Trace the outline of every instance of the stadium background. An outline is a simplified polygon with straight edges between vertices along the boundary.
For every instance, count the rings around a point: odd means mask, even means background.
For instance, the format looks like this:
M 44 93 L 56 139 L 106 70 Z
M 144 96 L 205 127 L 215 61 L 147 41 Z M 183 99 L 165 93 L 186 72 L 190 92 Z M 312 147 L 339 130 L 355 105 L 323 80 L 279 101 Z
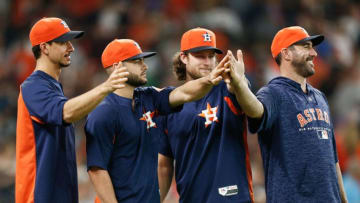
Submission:
M 157 51 L 159 55 L 145 60 L 149 67 L 148 73 L 149 85 L 161 86 L 178 85 L 171 69 L 171 60 L 174 53 L 178 50 L 182 33 L 188 29 L 200 26 L 213 30 L 217 35 L 217 41 L 219 49 L 236 51 L 239 47 L 244 52 L 246 71 L 254 92 L 279 73 L 270 53 L 270 45 L 272 38 L 278 30 L 286 26 L 297 25 L 303 26 L 310 34 L 323 34 L 327 39 L 317 48 L 318 56 L 315 61 L 317 74 L 309 79 L 310 83 L 325 93 L 329 101 L 335 126 L 340 163 L 349 200 L 360 202 L 360 5 L 359 1 L 343 0 L 222 0 L 95 0 L 1 0 L 0 5 L 0 175 L 0 202 L 14 202 L 15 150 L 16 109 L 19 85 L 33 70 L 35 63 L 31 50 L 28 34 L 31 27 L 38 19 L 45 16 L 50 17 L 54 16 L 63 18 L 73 30 L 85 30 L 85 36 L 79 40 L 74 41 L 75 51 L 72 55 L 72 65 L 62 72 L 61 79 L 66 97 L 70 98 L 83 93 L 103 81 L 106 77 L 101 67 L 100 56 L 106 44 L 115 38 L 130 38 L 136 40 L 144 51 Z M 86 172 L 85 136 L 83 132 L 84 120 L 76 123 L 76 135 L 80 203 L 93 202 L 94 192 Z M 256 203 L 265 202 L 264 181 L 261 159 L 256 134 L 248 137 L 253 176 Z M 176 190 L 173 186 L 166 202 L 177 202 Z

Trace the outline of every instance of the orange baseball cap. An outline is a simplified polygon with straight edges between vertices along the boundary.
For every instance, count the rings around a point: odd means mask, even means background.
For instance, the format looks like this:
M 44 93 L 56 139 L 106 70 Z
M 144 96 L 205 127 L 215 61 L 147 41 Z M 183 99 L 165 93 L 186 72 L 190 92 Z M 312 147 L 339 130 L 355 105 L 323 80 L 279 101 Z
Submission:
M 274 37 L 271 46 L 271 51 L 273 58 L 276 58 L 279 53 L 280 53 L 282 49 L 286 48 L 296 43 L 298 43 L 308 41 L 312 41 L 313 46 L 315 46 L 319 44 L 324 40 L 324 36 L 320 35 L 309 36 L 309 35 L 305 29 L 299 26 L 290 26 L 292 27 L 288 27 L 284 28 L 277 32 L 277 33 Z
M 120 61 L 125 61 L 134 60 L 142 58 L 146 58 L 152 56 L 156 54 L 156 52 L 143 52 L 138 44 L 138 43 L 133 40 L 129 39 L 115 39 L 107 45 L 102 54 L 102 64 L 104 68 L 107 68 Z
M 204 50 L 214 50 L 216 53 L 221 54 L 223 53 L 220 49 L 216 48 L 216 38 L 215 33 L 207 29 L 197 27 L 186 32 L 182 35 L 181 44 L 181 51 L 186 52 L 196 52 Z
M 62 19 L 53 17 L 48 17 L 50 18 L 43 18 L 36 22 L 31 29 L 29 36 L 32 46 L 35 46 L 40 44 L 40 43 L 52 41 L 59 42 L 63 42 L 71 40 L 75 38 L 77 38 L 81 37 L 84 33 L 83 31 L 71 31 L 68 25 Z

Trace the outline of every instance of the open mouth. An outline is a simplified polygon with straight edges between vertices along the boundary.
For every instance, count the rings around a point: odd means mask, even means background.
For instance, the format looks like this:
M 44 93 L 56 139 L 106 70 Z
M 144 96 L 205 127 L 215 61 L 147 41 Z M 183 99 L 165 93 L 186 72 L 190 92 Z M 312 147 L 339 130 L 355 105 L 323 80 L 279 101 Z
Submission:
M 70 60 L 71 56 L 70 58 L 70 52 L 69 54 L 65 54 L 64 57 L 69 60 Z

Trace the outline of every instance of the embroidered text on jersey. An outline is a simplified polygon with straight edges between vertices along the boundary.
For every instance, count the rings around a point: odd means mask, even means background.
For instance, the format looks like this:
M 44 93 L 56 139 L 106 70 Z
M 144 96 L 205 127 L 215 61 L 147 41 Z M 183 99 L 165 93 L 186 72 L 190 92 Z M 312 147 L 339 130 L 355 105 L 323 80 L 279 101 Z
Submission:
M 322 110 L 318 108 L 314 109 L 315 108 L 304 109 L 303 115 L 302 113 L 297 114 L 297 118 L 299 123 L 301 127 L 303 127 L 307 124 L 313 121 L 320 120 L 320 121 L 324 121 L 329 124 L 330 124 L 330 121 L 328 113 L 326 111 L 322 111 Z M 305 117 L 303 116 L 304 114 L 305 116 Z
M 214 122 L 218 122 L 218 119 L 216 115 L 217 114 L 218 106 L 214 107 L 211 107 L 209 103 L 207 103 L 207 108 L 206 110 L 202 110 L 202 113 L 198 114 L 200 117 L 204 117 L 206 119 L 205 123 L 205 127 L 206 127 Z

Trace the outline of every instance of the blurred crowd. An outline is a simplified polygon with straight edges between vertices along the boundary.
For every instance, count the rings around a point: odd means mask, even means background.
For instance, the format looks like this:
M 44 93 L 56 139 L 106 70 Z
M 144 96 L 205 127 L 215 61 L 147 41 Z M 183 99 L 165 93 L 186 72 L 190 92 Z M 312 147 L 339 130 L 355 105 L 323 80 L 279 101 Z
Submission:
M 273 37 L 278 30 L 286 26 L 299 25 L 305 28 L 310 35 L 319 34 L 325 35 L 325 41 L 317 47 L 318 56 L 315 60 L 316 74 L 308 79 L 311 84 L 325 93 L 329 101 L 331 111 L 331 117 L 335 127 L 338 154 L 346 191 L 350 202 L 360 202 L 360 2 L 355 0 L 242 0 L 238 1 L 230 0 L 1 0 L 0 5 L 0 176 L 0 202 L 14 202 L 15 146 L 17 107 L 17 100 L 20 84 L 33 71 L 35 64 L 28 36 L 31 26 L 42 17 L 61 17 L 74 30 L 85 30 L 84 38 L 74 41 L 75 51 L 71 56 L 72 65 L 63 70 L 61 77 L 65 95 L 70 98 L 85 92 L 103 81 L 107 77 L 101 67 L 101 54 L 106 44 L 115 38 L 131 38 L 138 42 L 144 51 L 158 51 L 157 56 L 145 61 L 148 65 L 148 84 L 160 87 L 179 85 L 172 72 L 171 65 L 172 56 L 179 50 L 181 34 L 190 28 L 201 27 L 211 29 L 216 33 L 218 47 L 223 50 L 243 49 L 247 77 L 251 83 L 251 88 L 255 92 L 278 74 L 278 69 L 270 54 L 270 45 Z M 83 128 L 85 120 L 76 123 L 78 170 L 80 202 L 92 202 L 95 195 L 87 174 L 86 167 L 85 139 Z M 262 164 L 256 135 L 249 134 L 248 138 L 256 203 L 266 202 Z M 172 187 L 171 191 L 166 200 L 168 203 L 177 201 L 176 187 Z

